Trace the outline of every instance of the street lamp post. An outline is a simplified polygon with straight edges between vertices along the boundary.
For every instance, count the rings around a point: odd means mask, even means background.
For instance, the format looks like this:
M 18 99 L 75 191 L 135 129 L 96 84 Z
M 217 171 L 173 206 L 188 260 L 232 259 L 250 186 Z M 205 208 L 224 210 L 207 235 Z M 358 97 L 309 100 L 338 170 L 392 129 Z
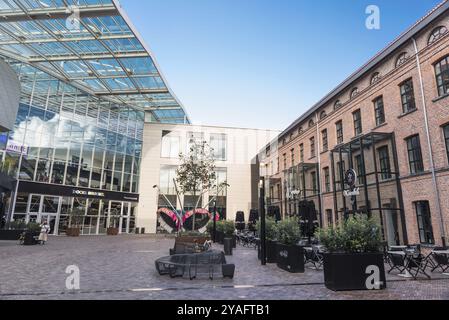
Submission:
M 265 178 L 261 177 L 260 183 L 259 188 L 260 186 L 259 212 L 260 211 L 260 238 L 261 258 L 261 262 L 264 267 L 266 264 L 266 225 L 265 198 Z
M 213 224 L 213 242 L 216 243 L 216 222 L 217 206 L 217 202 L 218 201 L 214 200 L 214 207 Z

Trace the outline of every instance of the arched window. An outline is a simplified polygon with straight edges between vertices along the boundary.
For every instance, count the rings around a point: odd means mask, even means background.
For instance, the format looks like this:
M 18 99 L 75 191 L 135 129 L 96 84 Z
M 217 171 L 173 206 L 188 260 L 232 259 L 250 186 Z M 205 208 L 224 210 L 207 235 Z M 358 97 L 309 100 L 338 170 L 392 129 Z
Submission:
M 341 100 L 337 100 L 334 105 L 334 110 L 335 110 L 339 109 L 342 105 L 343 104 L 339 101 Z
M 320 120 L 321 120 L 327 117 L 327 115 L 326 111 L 322 111 L 320 114 Z
M 407 52 L 402 52 L 404 53 L 401 53 L 398 57 L 396 61 L 396 67 L 398 67 L 404 64 L 409 58 L 409 57 Z
M 350 99 L 351 99 L 355 98 L 358 94 L 359 92 L 357 87 L 353 89 L 352 90 L 350 94 Z
M 309 122 L 309 128 L 312 128 L 315 124 L 314 120 L 312 118 Z
M 380 80 L 380 73 L 378 72 L 376 72 L 372 75 L 371 80 L 371 85 L 375 84 L 376 83 Z
M 444 26 L 439 26 L 432 31 L 430 36 L 428 42 L 429 45 L 441 38 L 444 35 L 448 32 L 447 28 Z

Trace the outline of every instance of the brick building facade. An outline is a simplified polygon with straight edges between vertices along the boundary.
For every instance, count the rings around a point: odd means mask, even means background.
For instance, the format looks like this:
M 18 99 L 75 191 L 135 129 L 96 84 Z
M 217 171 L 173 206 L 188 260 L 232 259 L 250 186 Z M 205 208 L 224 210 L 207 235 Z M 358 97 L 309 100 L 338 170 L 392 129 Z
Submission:
M 445 1 L 434 9 L 353 74 L 296 121 L 280 135 L 279 139 L 260 153 L 259 159 L 265 169 L 262 174 L 268 177 L 269 205 L 279 208 L 284 215 L 296 213 L 300 199 L 313 201 L 319 213 L 322 225 L 335 224 L 349 214 L 356 212 L 368 212 L 383 225 L 385 239 L 390 243 L 419 243 L 433 245 L 441 245 L 449 230 L 449 2 Z M 354 169 L 358 176 L 356 200 L 343 194 L 348 187 L 343 181 L 348 169 Z

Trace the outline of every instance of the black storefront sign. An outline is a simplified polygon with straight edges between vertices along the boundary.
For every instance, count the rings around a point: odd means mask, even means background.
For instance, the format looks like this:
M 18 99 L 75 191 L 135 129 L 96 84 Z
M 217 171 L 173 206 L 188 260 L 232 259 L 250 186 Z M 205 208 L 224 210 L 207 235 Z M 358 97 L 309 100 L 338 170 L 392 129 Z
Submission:
M 38 183 L 23 181 L 19 181 L 18 193 L 28 193 L 53 196 L 71 197 L 91 199 L 99 199 L 113 201 L 135 202 L 139 201 L 139 194 L 108 191 L 93 189 L 47 184 Z

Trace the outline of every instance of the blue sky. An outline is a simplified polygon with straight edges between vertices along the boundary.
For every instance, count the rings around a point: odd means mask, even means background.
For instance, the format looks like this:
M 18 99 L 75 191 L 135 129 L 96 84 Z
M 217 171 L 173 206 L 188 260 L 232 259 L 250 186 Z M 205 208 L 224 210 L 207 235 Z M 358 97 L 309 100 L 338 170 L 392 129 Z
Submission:
M 121 4 L 153 52 L 172 89 L 185 106 L 193 122 L 197 124 L 275 129 L 284 129 L 371 57 L 442 0 L 326 0 L 316 1 L 306 0 L 121 0 Z M 368 30 L 365 26 L 365 8 L 372 3 L 380 8 L 381 30 Z

